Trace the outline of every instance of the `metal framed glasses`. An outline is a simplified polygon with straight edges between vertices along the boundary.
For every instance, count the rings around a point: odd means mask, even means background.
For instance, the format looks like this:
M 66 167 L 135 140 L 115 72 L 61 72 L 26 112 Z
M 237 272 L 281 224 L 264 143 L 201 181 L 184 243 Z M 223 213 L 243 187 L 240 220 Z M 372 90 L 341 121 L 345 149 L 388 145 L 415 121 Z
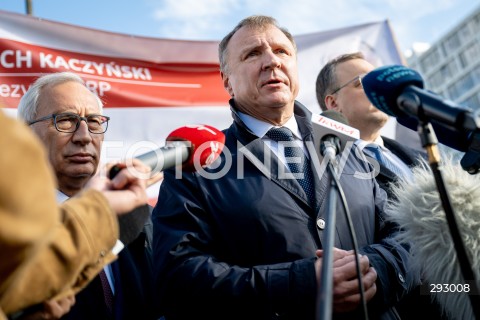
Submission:
M 366 74 L 362 74 L 355 77 L 339 87 L 330 93 L 331 96 L 347 86 L 353 83 L 354 87 L 361 87 L 363 88 L 362 80 L 365 75 Z
M 108 127 L 108 122 L 110 118 L 106 116 L 94 114 L 89 115 L 85 117 L 80 116 L 74 113 L 60 113 L 56 114 L 52 114 L 27 123 L 31 125 L 35 123 L 48 120 L 53 118 L 54 125 L 57 131 L 67 133 L 73 133 L 77 131 L 79 127 L 82 120 L 86 122 L 89 132 L 95 134 L 101 134 L 106 132 Z

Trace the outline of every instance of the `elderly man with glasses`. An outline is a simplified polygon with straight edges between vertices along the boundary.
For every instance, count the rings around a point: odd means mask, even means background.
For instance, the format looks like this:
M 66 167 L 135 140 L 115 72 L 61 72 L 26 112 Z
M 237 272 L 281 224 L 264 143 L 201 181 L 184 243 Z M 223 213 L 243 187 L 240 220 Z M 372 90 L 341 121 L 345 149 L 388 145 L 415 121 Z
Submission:
M 29 89 L 37 94 L 26 94 L 18 108 L 18 116 L 24 119 L 45 144 L 51 164 L 58 180 L 58 189 L 65 197 L 71 197 L 83 189 L 90 179 L 96 172 L 99 164 L 101 148 L 109 118 L 100 114 L 102 110 L 102 103 L 98 97 L 92 93 L 83 85 L 83 81 L 77 76 L 73 74 L 61 73 L 49 75 L 39 79 L 36 84 Z
M 96 173 L 99 165 L 102 143 L 108 127 L 109 117 L 103 115 L 103 105 L 99 97 L 90 91 L 80 77 L 72 73 L 65 72 L 50 74 L 40 77 L 29 89 L 20 102 L 17 115 L 24 120 L 40 138 L 46 147 L 49 160 L 56 176 L 58 184 L 57 201 L 62 202 L 79 193 Z M 149 233 L 150 221 L 146 229 L 120 252 L 118 260 L 108 266 L 82 291 L 76 297 L 76 302 L 71 311 L 62 318 L 66 319 L 155 319 L 152 291 L 150 285 L 152 281 L 152 272 Z M 137 163 L 141 170 L 147 171 L 145 166 Z

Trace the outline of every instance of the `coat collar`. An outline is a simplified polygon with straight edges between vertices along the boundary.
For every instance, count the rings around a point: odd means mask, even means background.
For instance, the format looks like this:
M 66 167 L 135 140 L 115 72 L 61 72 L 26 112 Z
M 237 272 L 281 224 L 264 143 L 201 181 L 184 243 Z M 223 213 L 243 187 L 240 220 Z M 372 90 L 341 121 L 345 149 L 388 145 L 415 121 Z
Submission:
M 281 178 L 284 165 L 280 161 L 270 150 L 261 139 L 254 134 L 243 122 L 238 115 L 238 110 L 235 106 L 235 102 L 232 98 L 229 102 L 234 122 L 230 128 L 240 144 L 242 145 L 239 151 L 243 153 L 248 160 L 254 165 L 266 176 L 287 191 L 293 196 L 301 199 L 304 203 L 308 204 L 306 195 L 299 183 L 293 179 L 287 179 Z M 311 113 L 307 108 L 297 101 L 295 101 L 294 108 L 294 115 L 298 125 L 303 142 L 313 142 L 313 129 L 311 121 Z M 315 195 L 315 216 L 325 199 L 328 183 L 327 175 L 320 171 L 321 177 L 314 166 L 314 159 L 318 159 L 316 154 L 307 148 L 311 162 L 311 167 L 314 175 Z

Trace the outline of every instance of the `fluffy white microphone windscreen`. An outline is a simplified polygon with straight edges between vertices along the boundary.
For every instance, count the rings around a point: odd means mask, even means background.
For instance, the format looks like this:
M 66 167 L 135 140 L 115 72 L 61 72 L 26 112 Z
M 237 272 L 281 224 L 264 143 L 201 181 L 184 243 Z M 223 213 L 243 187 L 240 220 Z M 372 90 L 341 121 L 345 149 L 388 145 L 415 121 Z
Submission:
M 473 319 L 473 313 L 470 300 L 467 294 L 468 287 L 461 285 L 464 281 L 441 201 L 433 175 L 428 164 L 424 163 L 413 169 L 413 178 L 400 180 L 393 188 L 394 195 L 397 199 L 389 203 L 387 211 L 387 219 L 397 223 L 403 230 L 396 236 L 401 242 L 410 244 L 414 272 L 420 272 L 424 288 L 432 292 L 433 297 L 440 305 L 443 311 L 447 313 L 449 319 Z M 448 155 L 443 159 L 441 169 L 444 182 L 450 197 L 450 201 L 455 214 L 460 233 L 476 279 L 479 279 L 480 271 L 480 175 L 471 175 L 464 171 L 454 156 Z M 461 284 L 452 292 L 436 291 L 432 284 Z M 433 293 L 429 288 L 434 288 Z

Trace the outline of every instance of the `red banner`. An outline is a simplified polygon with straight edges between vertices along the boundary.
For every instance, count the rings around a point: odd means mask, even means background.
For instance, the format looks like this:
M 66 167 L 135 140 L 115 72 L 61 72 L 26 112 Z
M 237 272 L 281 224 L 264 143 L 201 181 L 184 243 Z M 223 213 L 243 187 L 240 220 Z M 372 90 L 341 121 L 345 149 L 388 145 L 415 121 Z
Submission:
M 42 74 L 63 71 L 69 71 L 74 72 L 82 76 L 91 90 L 97 92 L 104 102 L 106 107 L 151 107 L 197 105 L 220 105 L 224 106 L 228 96 L 223 88 L 219 74 L 219 65 L 209 64 L 154 63 L 130 59 L 106 57 L 43 47 L 5 39 L 0 39 L 0 75 L 3 79 L 0 85 L 0 95 L 3 99 L 4 107 L 13 108 L 17 106 L 19 99 L 35 79 Z

